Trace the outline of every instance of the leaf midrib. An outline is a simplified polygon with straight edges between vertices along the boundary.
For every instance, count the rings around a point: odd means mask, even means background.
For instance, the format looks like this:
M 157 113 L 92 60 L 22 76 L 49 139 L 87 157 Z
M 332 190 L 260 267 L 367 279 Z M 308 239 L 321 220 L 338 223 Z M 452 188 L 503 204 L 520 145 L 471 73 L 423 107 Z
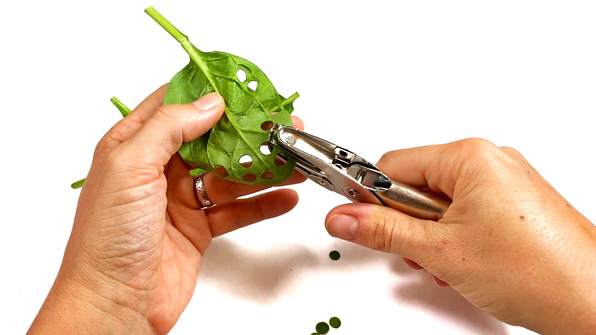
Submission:
M 200 56 L 195 50 L 196 49 L 188 39 L 184 38 L 180 43 L 184 49 L 189 55 L 191 59 L 199 68 L 203 73 L 211 85 L 217 93 L 221 95 L 213 78 L 206 64 Z M 232 114 L 226 105 L 224 111 L 230 122 L 242 140 L 246 145 L 255 155 L 258 160 L 265 166 L 269 166 L 260 156 L 256 149 L 252 147 L 249 141 L 245 137 L 242 132 L 240 128 L 232 117 L 231 118 Z

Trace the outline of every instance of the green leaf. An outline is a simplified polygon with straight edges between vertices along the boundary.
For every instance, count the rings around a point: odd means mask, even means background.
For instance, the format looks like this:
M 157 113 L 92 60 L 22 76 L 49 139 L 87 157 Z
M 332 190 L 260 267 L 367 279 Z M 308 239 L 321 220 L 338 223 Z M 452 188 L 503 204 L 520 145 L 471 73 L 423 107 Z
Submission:
M 194 141 L 184 144 L 179 152 L 181 156 L 187 163 L 207 171 L 213 172 L 226 179 L 238 182 L 262 185 L 279 184 L 291 176 L 294 170 L 295 160 L 289 156 L 287 163 L 277 166 L 275 156 L 281 152 L 276 147 L 269 154 L 267 150 L 261 150 L 261 146 L 266 146 L 269 140 L 269 129 L 265 126 L 275 124 L 292 125 L 290 114 L 293 110 L 293 101 L 299 97 L 297 93 L 286 99 L 279 94 L 265 74 L 254 64 L 240 57 L 222 52 L 202 52 L 192 45 L 187 38 L 156 11 L 150 7 L 145 11 L 153 18 L 180 43 L 190 56 L 190 63 L 173 77 L 165 95 L 164 104 L 183 104 L 193 102 L 202 96 L 212 92 L 217 92 L 222 95 L 226 103 L 225 114 L 211 131 Z

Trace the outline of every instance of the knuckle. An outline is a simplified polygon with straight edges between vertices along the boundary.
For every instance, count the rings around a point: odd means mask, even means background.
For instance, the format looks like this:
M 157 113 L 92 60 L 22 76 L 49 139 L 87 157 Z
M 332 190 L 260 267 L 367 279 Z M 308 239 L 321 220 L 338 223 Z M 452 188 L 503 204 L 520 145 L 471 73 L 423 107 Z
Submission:
M 171 121 L 175 120 L 179 118 L 181 114 L 178 108 L 175 107 L 175 105 L 163 105 L 159 107 L 155 110 L 155 112 L 150 116 L 153 118 L 159 119 L 161 121 Z
M 500 149 L 504 152 L 510 155 L 514 155 L 521 156 L 521 153 L 515 149 L 511 147 L 507 146 L 501 146 Z
M 263 220 L 267 217 L 267 210 L 266 212 L 267 205 L 262 198 L 257 197 L 255 200 L 253 209 L 255 214 L 254 221 L 257 222 Z
M 178 150 L 183 141 L 183 133 L 181 129 L 184 122 L 184 113 L 174 105 L 165 105 L 157 108 L 155 112 L 150 116 L 159 124 L 160 131 L 162 136 L 156 136 L 156 144 L 159 144 L 159 148 L 172 155 Z
M 488 140 L 481 138 L 470 138 L 455 142 L 455 151 L 462 155 L 462 162 L 467 163 L 464 165 L 475 166 L 484 166 L 494 161 L 498 151 L 498 147 Z
M 381 165 L 386 164 L 392 161 L 395 155 L 396 151 L 389 151 L 382 155 L 378 162 L 378 165 Z
M 400 238 L 395 229 L 396 225 L 393 218 L 387 217 L 380 217 L 375 224 L 368 241 L 371 248 L 381 251 L 387 252 L 391 252 L 396 253 L 398 248 Z
M 241 225 L 242 220 L 243 216 L 244 213 L 237 208 L 233 208 L 230 212 L 231 221 L 231 226 L 235 229 L 239 228 Z M 213 234 L 214 237 L 222 234 Z
M 235 198 L 241 195 L 242 195 L 242 191 L 241 184 L 236 182 L 234 182 L 224 181 L 225 189 L 225 193 L 230 196 L 230 197 Z
M 114 127 L 105 135 L 101 138 L 95 147 L 94 152 L 94 159 L 102 157 L 109 154 L 118 148 L 118 147 L 124 140 L 124 136 L 121 132 L 120 127 Z
M 268 204 L 261 198 L 257 198 L 255 209 L 256 213 L 256 221 L 261 221 L 267 219 L 269 213 L 267 212 Z
M 113 166 L 117 159 L 115 151 L 117 151 L 117 147 L 114 146 L 109 139 L 102 138 L 98 143 L 95 148 L 93 156 L 93 163 L 98 164 L 98 163 L 103 164 L 109 166 Z
M 110 142 L 109 140 L 104 137 L 97 144 L 94 151 L 94 160 L 102 157 L 107 154 L 110 150 L 111 149 Z
M 399 156 L 399 150 L 393 150 L 395 151 L 390 151 L 383 154 L 376 165 L 379 169 L 383 171 L 386 170 L 390 170 L 390 169 L 397 164 L 395 164 L 396 160 L 398 160 Z
M 386 233 L 385 231 L 387 223 L 387 218 L 380 218 L 376 223 L 369 238 L 369 244 L 371 248 L 382 251 L 386 250 L 387 243 L 386 238 Z
M 504 168 L 523 169 L 527 170 L 530 165 L 520 152 L 508 146 L 500 147 L 485 139 L 479 138 L 471 138 L 463 140 L 459 144 L 465 155 L 465 160 L 469 166 L 479 167 L 483 167 L 483 170 L 497 173 Z
M 104 161 L 107 166 L 110 167 L 116 166 L 120 160 L 119 155 L 120 157 L 120 153 L 116 150 L 111 150 L 105 155 L 104 156 Z
M 461 147 L 467 151 L 475 153 L 480 152 L 484 152 L 496 149 L 496 147 L 493 143 L 485 139 L 481 138 L 470 138 L 460 141 Z
M 511 147 L 505 146 L 501 147 L 500 146 L 500 150 L 506 155 L 510 158 L 511 158 L 519 162 L 525 163 L 527 161 L 523 155 L 517 150 Z
M 101 164 L 106 171 L 118 171 L 126 168 L 125 165 L 126 160 L 122 158 L 123 155 L 120 149 L 117 148 L 108 152 L 102 157 Z

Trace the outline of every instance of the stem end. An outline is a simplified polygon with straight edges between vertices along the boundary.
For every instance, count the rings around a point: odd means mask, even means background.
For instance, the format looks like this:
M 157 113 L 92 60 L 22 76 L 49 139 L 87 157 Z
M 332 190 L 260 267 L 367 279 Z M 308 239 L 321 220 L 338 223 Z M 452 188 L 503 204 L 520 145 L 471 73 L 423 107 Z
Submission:
M 121 113 L 123 117 L 126 117 L 129 113 L 130 115 L 131 110 L 123 104 L 120 100 L 115 97 L 112 97 L 110 100 L 116 107 Z
M 71 188 L 73 189 L 77 189 L 82 187 L 85 181 L 85 178 L 82 179 L 71 184 Z
M 189 39 L 183 34 L 158 12 L 154 8 L 150 6 L 145 9 L 145 12 L 152 18 L 161 26 L 173 37 L 179 42 Z

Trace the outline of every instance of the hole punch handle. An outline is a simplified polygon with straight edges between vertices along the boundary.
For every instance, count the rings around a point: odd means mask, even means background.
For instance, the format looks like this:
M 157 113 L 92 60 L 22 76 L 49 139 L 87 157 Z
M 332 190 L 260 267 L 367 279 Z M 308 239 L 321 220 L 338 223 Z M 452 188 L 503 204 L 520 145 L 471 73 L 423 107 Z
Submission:
M 423 219 L 433 220 L 437 221 L 442 218 L 452 201 L 441 197 L 431 192 L 427 192 L 411 186 L 392 180 L 375 167 L 358 166 L 359 180 L 363 186 L 373 193 L 382 201 L 385 206 L 393 208 L 410 215 Z
M 442 218 L 451 203 L 449 200 L 440 197 L 433 193 L 423 191 L 407 185 L 393 181 L 391 181 L 391 185 L 388 189 L 374 192 L 383 202 L 386 206 L 391 207 L 407 214 L 423 219 L 433 220 L 437 221 Z

